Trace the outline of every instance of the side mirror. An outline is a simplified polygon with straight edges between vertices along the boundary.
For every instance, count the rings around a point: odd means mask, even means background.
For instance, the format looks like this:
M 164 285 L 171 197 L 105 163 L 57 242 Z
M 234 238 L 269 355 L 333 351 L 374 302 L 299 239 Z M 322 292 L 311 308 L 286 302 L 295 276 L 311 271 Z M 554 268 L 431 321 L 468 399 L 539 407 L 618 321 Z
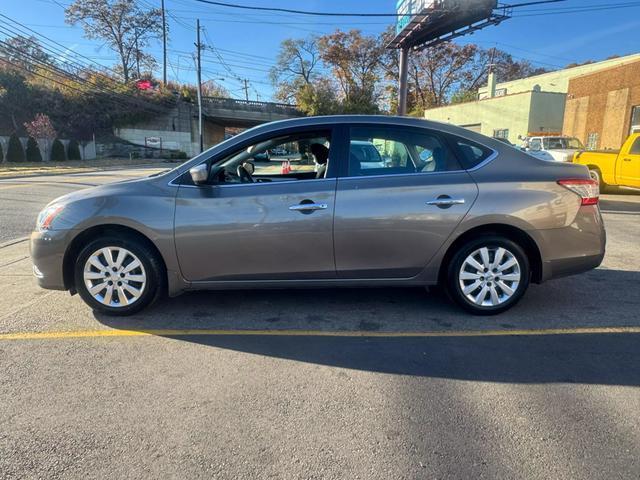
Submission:
M 208 164 L 204 163 L 191 168 L 189 172 L 193 181 L 195 185 L 201 185 L 206 184 L 209 178 L 209 173 Z

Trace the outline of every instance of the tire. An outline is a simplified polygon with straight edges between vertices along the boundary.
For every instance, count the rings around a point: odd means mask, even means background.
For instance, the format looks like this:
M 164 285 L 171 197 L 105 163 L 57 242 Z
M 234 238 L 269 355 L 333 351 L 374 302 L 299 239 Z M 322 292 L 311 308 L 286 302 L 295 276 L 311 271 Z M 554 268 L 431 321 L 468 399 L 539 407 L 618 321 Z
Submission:
M 589 172 L 591 178 L 597 182 L 598 182 L 600 193 L 604 193 L 608 190 L 608 186 L 607 184 L 603 182 L 601 173 L 599 169 L 590 169 Z
M 164 292 L 166 283 L 164 266 L 154 250 L 144 242 L 132 236 L 115 236 L 111 234 L 91 241 L 78 255 L 74 267 L 74 277 L 76 289 L 84 302 L 97 312 L 112 316 L 126 316 L 135 314 L 155 302 Z M 110 252 L 111 262 L 107 259 L 106 252 Z M 89 290 L 92 285 L 94 289 L 93 293 Z M 121 260 L 120 252 L 124 252 Z
M 446 289 L 450 298 L 467 311 L 476 315 L 494 315 L 502 313 L 510 309 L 522 298 L 529 286 L 531 273 L 528 257 L 520 245 L 504 237 L 491 235 L 486 235 L 470 241 L 459 248 L 452 258 L 447 268 Z M 499 265 L 503 267 L 509 266 L 501 272 L 498 268 L 496 276 L 493 263 L 500 254 Z M 470 289 L 466 294 L 462 287 Z M 490 262 L 482 260 L 486 256 Z M 481 271 L 475 267 L 483 267 Z

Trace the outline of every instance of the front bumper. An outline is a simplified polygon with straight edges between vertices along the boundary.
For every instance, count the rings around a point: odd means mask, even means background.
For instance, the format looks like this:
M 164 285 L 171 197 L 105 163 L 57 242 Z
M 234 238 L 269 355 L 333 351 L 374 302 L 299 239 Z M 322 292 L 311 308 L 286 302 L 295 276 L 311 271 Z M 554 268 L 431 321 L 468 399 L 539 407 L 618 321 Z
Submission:
M 46 289 L 61 290 L 67 290 L 64 279 L 64 271 L 63 267 L 64 257 L 71 231 L 67 230 L 52 230 L 41 232 L 35 231 L 31 234 L 30 241 L 30 250 L 33 267 L 33 272 L 39 286 Z

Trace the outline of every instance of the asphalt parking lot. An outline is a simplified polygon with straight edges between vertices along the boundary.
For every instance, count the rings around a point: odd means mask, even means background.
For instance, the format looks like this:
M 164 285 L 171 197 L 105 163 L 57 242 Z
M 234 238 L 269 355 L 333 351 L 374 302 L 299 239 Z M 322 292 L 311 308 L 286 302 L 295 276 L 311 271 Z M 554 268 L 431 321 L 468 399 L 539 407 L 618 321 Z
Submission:
M 164 301 L 139 315 L 124 320 L 94 315 L 77 296 L 37 289 L 32 277 L 27 243 L 19 240 L 32 229 L 38 210 L 56 196 L 78 188 L 150 173 L 149 169 L 0 180 L 0 397 L 0 478 L 404 478 L 630 478 L 639 478 L 640 456 L 640 194 L 626 190 L 603 196 L 602 205 L 609 236 L 608 252 L 601 269 L 534 287 L 518 307 L 499 317 L 477 318 L 462 313 L 439 295 L 418 289 L 329 290 L 195 293 Z

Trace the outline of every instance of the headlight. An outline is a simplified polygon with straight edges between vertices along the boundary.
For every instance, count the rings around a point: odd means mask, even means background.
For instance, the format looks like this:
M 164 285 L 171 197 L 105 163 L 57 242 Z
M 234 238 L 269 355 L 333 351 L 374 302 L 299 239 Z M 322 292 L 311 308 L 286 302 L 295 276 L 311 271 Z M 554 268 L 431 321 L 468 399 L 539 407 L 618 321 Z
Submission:
M 42 210 L 38 216 L 36 227 L 37 231 L 42 231 L 49 230 L 54 219 L 63 211 L 64 207 L 63 205 L 51 205 Z

